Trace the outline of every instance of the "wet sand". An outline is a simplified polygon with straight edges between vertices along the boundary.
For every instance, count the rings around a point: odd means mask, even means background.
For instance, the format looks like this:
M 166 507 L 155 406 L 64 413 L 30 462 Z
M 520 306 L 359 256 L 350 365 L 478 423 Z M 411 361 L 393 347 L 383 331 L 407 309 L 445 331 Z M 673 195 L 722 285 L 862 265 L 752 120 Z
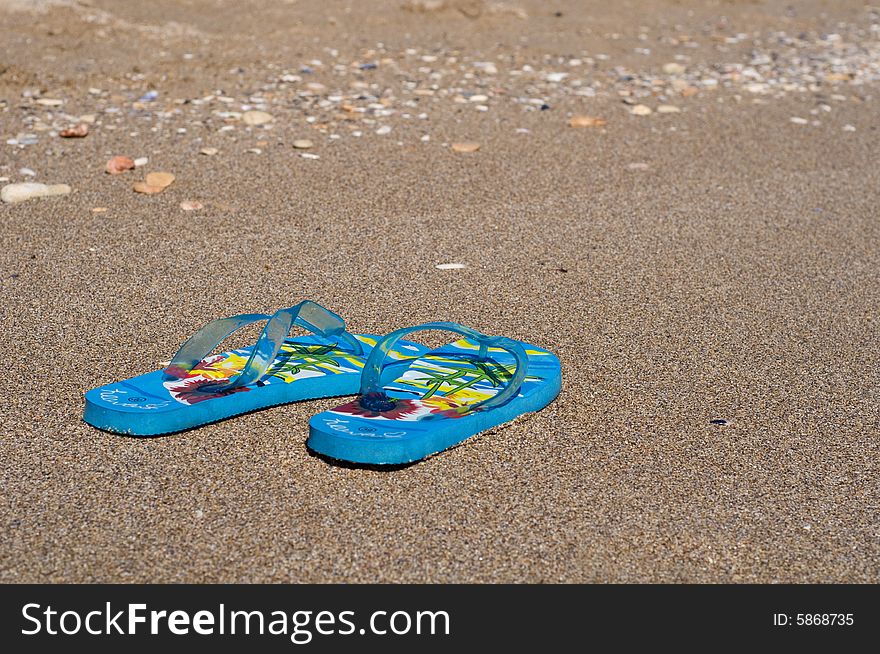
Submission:
M 0 582 L 877 582 L 880 577 L 878 417 L 880 273 L 878 88 L 874 76 L 880 19 L 858 2 L 800 2 L 794 16 L 785 2 L 509 3 L 467 3 L 425 13 L 403 10 L 398 2 L 189 3 L 157 2 L 40 3 L 38 10 L 0 5 L 0 178 L 71 185 L 72 194 L 0 206 L 1 347 L 7 353 L 2 392 Z M 428 320 L 451 320 L 548 347 L 563 360 L 563 392 L 551 406 L 416 465 L 389 470 L 342 466 L 310 454 L 305 446 L 308 417 L 339 402 L 324 400 L 270 409 L 178 435 L 151 439 L 122 438 L 80 422 L 85 390 L 157 368 L 195 330 L 214 317 L 286 307 L 308 297 L 342 314 L 353 331 L 378 333 Z M 758 50 L 780 69 L 768 91 L 747 91 L 753 80 L 725 78 L 721 63 L 748 63 Z M 852 50 L 822 45 L 826 78 L 805 82 L 792 53 L 837 32 Z M 149 170 L 171 170 L 177 180 L 161 194 L 145 196 L 130 189 Z M 117 154 L 149 158 L 148 165 L 115 177 L 103 173 L 106 160 Z M 85 139 L 60 139 L 56 127 L 95 114 Z M 270 128 L 245 126 L 242 107 L 262 107 L 275 118 Z M 573 114 L 602 116 L 608 125 L 577 130 L 567 124 Z M 780 31 L 806 36 L 788 51 L 766 35 Z M 462 63 L 489 61 L 500 69 L 486 78 Z M 478 153 L 455 153 L 449 143 L 477 140 Z M 375 98 L 334 100 L 336 87 Z M 315 143 L 304 159 L 291 143 L 306 137 Z M 664 75 L 663 65 L 681 61 L 687 72 Z M 181 211 L 184 200 L 199 200 L 203 210 Z M 636 103 L 653 109 L 649 116 L 632 115 Z M 594 96 L 575 94 L 598 80 Z M 327 89 L 299 95 L 310 82 Z M 62 98 L 61 108 L 36 102 Z M 437 270 L 452 261 L 465 269 Z

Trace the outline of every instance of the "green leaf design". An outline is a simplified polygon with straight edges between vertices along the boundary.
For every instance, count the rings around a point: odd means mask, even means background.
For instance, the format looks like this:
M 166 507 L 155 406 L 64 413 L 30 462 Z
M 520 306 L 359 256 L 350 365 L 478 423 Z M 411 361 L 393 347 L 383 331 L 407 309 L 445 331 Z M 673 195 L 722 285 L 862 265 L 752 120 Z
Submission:
M 511 379 L 514 373 L 514 368 L 489 360 L 466 360 L 465 363 L 471 365 L 471 369 L 462 368 L 448 371 L 424 370 L 418 371 L 425 376 L 414 380 L 427 385 L 428 391 L 421 399 L 427 399 L 437 393 L 444 384 L 454 387 L 445 394 L 450 395 L 487 380 L 494 387 L 498 387 Z M 459 360 L 454 363 L 461 363 Z M 448 364 L 453 362 L 443 362 Z
M 309 370 L 320 372 L 326 370 L 320 365 L 339 367 L 339 363 L 331 353 L 335 351 L 335 345 L 310 345 L 291 343 L 286 343 L 277 357 L 277 361 L 267 373 L 271 376 L 281 378 L 290 375 L 295 375 L 302 371 Z

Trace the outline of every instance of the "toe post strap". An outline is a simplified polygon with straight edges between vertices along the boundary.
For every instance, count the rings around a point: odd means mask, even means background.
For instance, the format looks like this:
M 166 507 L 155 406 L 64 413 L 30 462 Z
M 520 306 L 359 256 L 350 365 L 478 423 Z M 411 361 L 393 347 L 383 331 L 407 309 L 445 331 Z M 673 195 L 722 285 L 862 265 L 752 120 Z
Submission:
M 211 386 L 213 392 L 222 392 L 250 384 L 263 377 L 277 356 L 292 327 L 296 325 L 322 337 L 344 342 L 351 347 L 355 355 L 363 355 L 363 348 L 360 342 L 345 330 L 345 323 L 341 317 L 309 299 L 294 306 L 280 310 L 271 316 L 264 314 L 242 314 L 234 317 L 217 319 L 210 322 L 188 339 L 175 355 L 164 373 L 175 378 L 184 378 L 203 361 L 219 344 L 233 333 L 248 325 L 265 320 L 266 324 L 253 347 L 246 363 L 239 374 L 229 380 Z

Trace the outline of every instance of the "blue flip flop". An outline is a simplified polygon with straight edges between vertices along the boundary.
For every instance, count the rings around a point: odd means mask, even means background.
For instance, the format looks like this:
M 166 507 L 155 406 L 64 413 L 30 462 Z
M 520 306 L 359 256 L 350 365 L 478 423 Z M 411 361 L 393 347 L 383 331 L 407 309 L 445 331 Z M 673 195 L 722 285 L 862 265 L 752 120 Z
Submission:
M 557 357 L 545 349 L 504 337 L 492 337 L 453 322 L 433 322 L 392 332 L 378 341 L 367 360 L 362 375 L 360 395 L 356 400 L 311 417 L 308 445 L 312 450 L 335 459 L 366 464 L 401 464 L 417 461 L 455 445 L 478 433 L 512 420 L 518 416 L 545 408 L 558 394 L 561 387 L 561 367 Z M 440 330 L 458 333 L 465 338 L 414 358 L 383 364 L 403 336 L 421 330 Z
M 181 431 L 259 409 L 302 400 L 356 394 L 360 385 L 361 371 L 379 336 L 347 333 L 343 319 L 314 302 L 307 300 L 271 315 L 247 314 L 213 320 L 186 341 L 166 368 L 90 390 L 85 395 L 84 421 L 100 429 L 128 435 L 149 436 Z M 258 321 L 267 321 L 255 345 L 210 356 L 220 342 L 239 329 Z M 390 355 L 400 361 L 423 354 L 429 348 L 403 341 Z M 293 324 L 312 332 L 309 336 L 287 338 Z

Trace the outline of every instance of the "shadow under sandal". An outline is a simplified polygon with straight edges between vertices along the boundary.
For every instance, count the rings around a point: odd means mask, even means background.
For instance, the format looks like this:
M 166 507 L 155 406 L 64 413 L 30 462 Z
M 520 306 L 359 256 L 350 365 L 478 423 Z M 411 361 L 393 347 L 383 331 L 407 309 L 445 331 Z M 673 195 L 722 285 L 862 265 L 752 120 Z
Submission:
M 307 300 L 271 315 L 247 314 L 213 320 L 186 341 L 166 368 L 90 390 L 85 395 L 84 421 L 98 428 L 121 434 L 148 436 L 181 431 L 266 407 L 303 400 L 354 394 L 358 390 L 367 355 L 379 337 L 347 333 L 342 318 L 314 302 Z M 220 343 L 237 330 L 259 321 L 267 321 L 255 345 L 214 355 L 210 354 Z M 403 342 L 391 355 L 397 358 L 415 357 L 426 351 L 424 346 Z M 287 338 L 293 324 L 310 331 L 312 335 Z
M 558 394 L 561 387 L 561 370 L 558 358 L 547 350 L 509 338 L 488 336 L 454 322 L 432 322 L 391 332 L 380 340 L 373 349 L 363 370 L 360 395 L 356 400 L 311 417 L 308 446 L 314 451 L 335 459 L 364 464 L 400 464 L 417 461 L 455 445 L 478 433 L 510 421 L 523 414 L 544 409 Z M 465 338 L 414 358 L 385 364 L 394 347 L 404 335 L 423 330 L 451 331 Z

